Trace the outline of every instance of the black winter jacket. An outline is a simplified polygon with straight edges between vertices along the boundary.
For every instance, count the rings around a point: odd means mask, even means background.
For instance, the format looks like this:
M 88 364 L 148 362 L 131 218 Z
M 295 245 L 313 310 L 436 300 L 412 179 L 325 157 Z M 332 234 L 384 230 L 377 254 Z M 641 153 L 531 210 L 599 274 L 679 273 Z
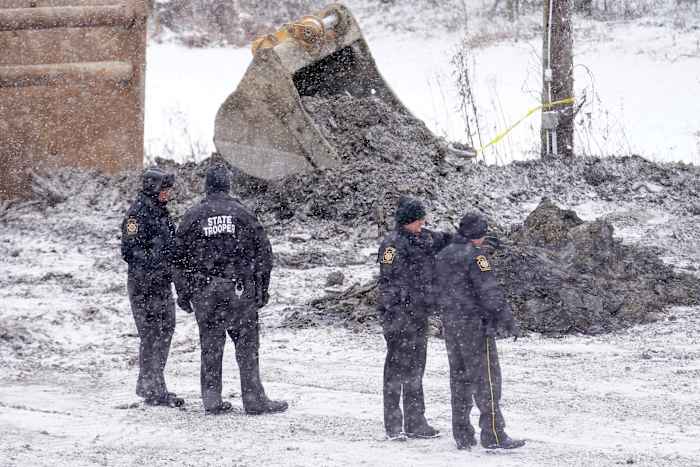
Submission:
M 212 278 L 217 277 L 226 279 L 237 278 L 247 283 L 254 282 L 260 307 L 267 302 L 270 278 L 273 262 L 271 245 L 263 227 L 252 213 L 236 199 L 223 192 L 207 194 L 206 198 L 186 212 L 176 234 L 176 264 L 180 274 L 176 281 L 177 295 L 190 296 L 198 291 Z
M 379 247 L 377 260 L 380 265 L 380 275 L 378 285 L 378 314 L 385 331 L 401 330 L 405 328 L 423 324 L 432 310 L 434 304 L 433 287 L 435 256 L 450 240 L 450 234 L 423 229 L 419 234 L 413 234 L 402 227 L 398 227 L 384 238 Z
M 442 250 L 436 257 L 436 283 L 439 284 L 436 291 L 437 304 L 442 316 L 444 325 L 448 326 L 470 318 L 479 317 L 491 327 L 505 328 L 513 322 L 512 310 L 501 289 L 491 263 L 485 252 L 461 235 L 457 234 L 451 244 Z
M 166 207 L 154 198 L 143 193 L 140 193 L 128 211 L 126 217 L 122 223 L 121 253 L 123 259 L 129 264 L 129 274 L 140 280 L 144 280 L 150 283 L 168 286 L 172 279 L 171 269 L 174 247 L 175 226 Z

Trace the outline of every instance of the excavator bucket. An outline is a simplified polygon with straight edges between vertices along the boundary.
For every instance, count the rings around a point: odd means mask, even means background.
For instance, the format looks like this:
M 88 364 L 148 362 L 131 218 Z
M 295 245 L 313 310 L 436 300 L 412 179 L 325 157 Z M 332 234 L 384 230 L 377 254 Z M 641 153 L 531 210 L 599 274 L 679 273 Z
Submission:
M 237 88 L 223 103 L 216 116 L 214 142 L 217 150 L 228 162 L 250 176 L 266 180 L 275 180 L 291 174 L 338 166 L 341 162 L 336 151 L 322 134 L 302 104 L 302 96 L 330 96 L 341 94 L 357 97 L 377 96 L 397 111 L 409 113 L 392 91 L 379 72 L 356 20 L 344 5 L 332 4 L 313 16 L 306 16 L 295 22 L 284 26 L 273 34 L 259 38 L 253 44 L 253 59 Z

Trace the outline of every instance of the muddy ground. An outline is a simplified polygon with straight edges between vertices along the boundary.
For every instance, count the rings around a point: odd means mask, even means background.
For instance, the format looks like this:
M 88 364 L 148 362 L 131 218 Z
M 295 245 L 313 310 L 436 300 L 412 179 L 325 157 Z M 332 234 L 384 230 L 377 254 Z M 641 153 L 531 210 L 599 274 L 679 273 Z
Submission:
M 426 384 L 428 416 L 446 434 L 443 438 L 397 446 L 382 441 L 380 380 L 384 345 L 376 324 L 361 325 L 341 310 L 335 320 L 309 304 L 352 287 L 361 290 L 371 284 L 376 273 L 377 225 L 361 216 L 355 224 L 307 217 L 278 218 L 274 210 L 259 212 L 271 235 L 277 264 L 273 274 L 270 305 L 263 310 L 262 369 L 270 396 L 290 399 L 290 413 L 273 417 L 247 417 L 238 412 L 227 418 L 204 417 L 198 395 L 198 344 L 195 320 L 180 311 L 168 374 L 170 385 L 189 400 L 185 411 L 145 408 L 133 394 L 137 341 L 125 289 L 126 266 L 118 256 L 119 226 L 123 213 L 139 187 L 136 173 L 113 177 L 70 170 L 37 181 L 44 196 L 2 207 L 0 243 L 3 271 L 0 281 L 0 457 L 5 465 L 205 465 L 412 464 L 441 465 L 472 461 L 484 465 L 697 465 L 700 352 L 698 307 L 660 309 L 653 324 L 642 324 L 592 337 L 577 333 L 557 339 L 533 332 L 516 342 L 501 341 L 505 410 L 510 433 L 529 439 L 527 448 L 518 452 L 493 454 L 479 448 L 471 453 L 457 452 L 450 438 L 448 368 L 441 339 L 431 339 Z M 445 176 L 464 183 L 471 193 L 452 208 L 456 192 L 427 201 L 433 227 L 451 229 L 462 209 L 473 199 L 514 243 L 520 227 L 545 195 L 563 209 L 572 209 L 585 225 L 613 226 L 612 237 L 619 248 L 637 248 L 649 253 L 649 263 L 662 269 L 695 274 L 700 253 L 697 229 L 697 168 L 680 164 L 656 165 L 635 157 L 599 161 L 578 159 L 570 163 L 523 162 L 501 168 L 475 164 Z M 180 174 L 173 211 L 178 215 L 199 196 L 203 166 L 172 166 Z M 240 408 L 237 372 L 230 347 L 225 363 L 225 391 Z M 302 329 L 287 327 L 297 316 L 309 321 Z M 255 206 L 255 196 L 238 187 L 245 202 Z M 529 240 L 528 249 L 541 244 L 542 238 Z M 328 326 L 329 321 L 348 323 L 344 326 Z M 335 285 L 326 285 L 330 275 L 335 275 Z
M 334 98 L 304 102 L 346 163 L 341 170 L 319 172 L 263 184 L 236 173 L 234 193 L 258 214 L 271 236 L 275 258 L 270 303 L 263 311 L 263 373 L 272 395 L 291 399 L 290 414 L 273 417 L 204 417 L 198 399 L 198 343 L 194 319 L 180 312 L 169 371 L 170 384 L 191 402 L 184 412 L 144 408 L 133 396 L 137 342 L 125 289 L 126 266 L 119 256 L 119 223 L 140 185 L 137 172 L 112 176 L 74 169 L 35 176 L 33 198 L 0 204 L 0 439 L 0 458 L 9 465 L 69 465 L 252 464 L 450 464 L 472 455 L 483 465 L 588 465 L 636 463 L 646 465 L 697 465 L 700 344 L 698 340 L 700 168 L 683 164 L 656 164 L 637 157 L 516 162 L 502 167 L 455 159 L 422 123 L 373 99 Z M 450 231 L 466 210 L 482 210 L 503 243 L 493 261 L 518 317 L 530 335 L 516 343 L 504 342 L 505 406 L 512 433 L 532 440 L 529 448 L 513 454 L 457 453 L 449 439 L 449 397 L 446 362 L 441 340 L 431 340 L 431 356 L 426 379 L 429 414 L 448 436 L 434 442 L 415 442 L 402 447 L 381 442 L 380 388 L 383 342 L 373 316 L 372 295 L 376 278 L 377 239 L 391 224 L 395 200 L 402 194 L 417 196 L 427 205 L 430 227 Z M 197 164 L 158 163 L 178 175 L 171 210 L 177 220 L 201 195 L 207 161 Z M 226 385 L 236 401 L 235 366 L 227 364 Z
M 277 265 L 303 270 L 323 265 L 346 273 L 353 267 L 365 267 L 366 282 L 345 284 L 337 280 L 320 298 L 304 303 L 290 303 L 285 325 L 296 327 L 327 323 L 372 324 L 375 320 L 374 258 L 377 240 L 391 225 L 395 200 L 401 195 L 416 196 L 427 205 L 431 227 L 452 232 L 463 212 L 477 209 L 489 218 L 492 232 L 500 238 L 503 245 L 492 254 L 497 272 L 524 330 L 556 335 L 570 333 L 598 334 L 658 319 L 667 306 L 695 306 L 700 300 L 700 283 L 696 276 L 700 179 L 697 167 L 683 164 L 654 164 L 638 157 L 517 162 L 503 167 L 454 160 L 446 150 L 445 142 L 434 137 L 420 121 L 373 98 L 357 99 L 345 96 L 305 101 L 322 129 L 345 162 L 341 169 L 291 176 L 274 183 L 261 183 L 236 172 L 235 193 L 258 214 L 274 238 L 291 245 L 293 251 L 275 250 Z M 46 237 L 69 235 L 80 245 L 85 237 L 97 237 L 107 251 L 119 242 L 117 225 L 139 186 L 138 174 L 130 173 L 109 177 L 93 172 L 68 170 L 35 178 L 35 198 L 5 206 L 0 215 L 8 225 L 36 224 Z M 187 207 L 200 198 L 207 162 L 181 165 L 160 160 L 163 167 L 178 174 L 171 210 L 177 219 Z M 634 244 L 621 244 L 619 229 L 626 235 L 635 235 L 634 229 L 643 229 Z M 98 218 L 94 226 L 83 224 Z

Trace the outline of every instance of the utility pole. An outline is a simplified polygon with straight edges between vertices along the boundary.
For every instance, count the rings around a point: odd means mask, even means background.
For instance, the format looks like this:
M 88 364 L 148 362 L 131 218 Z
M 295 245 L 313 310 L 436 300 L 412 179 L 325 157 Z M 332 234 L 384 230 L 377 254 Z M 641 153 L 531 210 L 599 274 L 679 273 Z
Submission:
M 543 70 L 543 104 L 541 138 L 541 157 L 555 157 L 560 158 L 573 157 L 574 152 L 573 123 L 573 102 L 560 103 L 573 97 L 573 37 L 572 24 L 573 0 L 544 0 Z

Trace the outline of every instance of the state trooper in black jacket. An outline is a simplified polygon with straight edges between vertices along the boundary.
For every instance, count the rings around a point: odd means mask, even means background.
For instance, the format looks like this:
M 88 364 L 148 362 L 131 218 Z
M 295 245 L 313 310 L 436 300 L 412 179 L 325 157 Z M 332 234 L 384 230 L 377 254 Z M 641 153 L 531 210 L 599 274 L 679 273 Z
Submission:
M 143 188 L 127 213 L 122 225 L 121 253 L 123 258 L 128 264 L 128 293 L 140 341 L 139 356 L 139 373 L 136 392 L 149 405 L 183 406 L 184 400 L 168 392 L 164 377 L 164 371 L 175 326 L 175 306 L 171 289 L 171 264 L 175 226 L 166 207 L 170 190 L 173 186 L 174 176 L 156 168 L 150 168 L 143 173 Z
M 259 374 L 259 338 L 258 309 L 264 306 L 269 298 L 268 291 L 273 260 L 271 246 L 265 231 L 254 215 L 238 201 L 230 196 L 230 176 L 225 166 L 215 163 L 208 170 L 206 178 L 206 198 L 186 212 L 176 234 L 178 266 L 180 272 L 176 277 L 178 304 L 185 310 L 194 311 L 199 327 L 201 350 L 201 390 L 205 412 L 214 414 L 231 411 L 231 403 L 222 401 L 222 361 L 227 332 L 234 342 L 237 361 L 240 373 L 242 401 L 247 414 L 258 414 L 286 411 L 287 402 L 269 400 L 266 395 Z
M 501 395 L 501 375 L 496 346 L 495 337 L 518 336 L 519 330 L 512 314 L 511 308 L 501 290 L 486 252 L 481 247 L 487 232 L 487 222 L 481 215 L 470 213 L 462 218 L 457 234 L 450 245 L 443 249 L 436 257 L 436 297 L 442 320 L 450 370 L 453 436 L 459 449 L 469 449 L 477 444 L 474 435 L 475 431 L 469 420 L 473 397 L 480 412 L 481 444 L 488 449 L 500 448 L 509 449 L 521 447 L 525 441 L 512 439 L 505 433 L 505 422 L 499 406 Z
M 422 380 L 426 365 L 428 317 L 433 308 L 432 290 L 434 255 L 449 242 L 450 235 L 424 229 L 425 211 L 420 201 L 402 196 L 396 212 L 396 228 L 382 240 L 378 253 L 378 261 L 380 265 L 380 274 L 378 288 L 378 314 L 383 327 L 387 348 L 383 380 L 384 421 L 387 438 L 393 440 L 403 440 L 406 436 L 414 438 L 431 438 L 439 435 L 439 431 L 430 426 L 426 420 Z M 399 405 L 403 392 L 403 414 Z

